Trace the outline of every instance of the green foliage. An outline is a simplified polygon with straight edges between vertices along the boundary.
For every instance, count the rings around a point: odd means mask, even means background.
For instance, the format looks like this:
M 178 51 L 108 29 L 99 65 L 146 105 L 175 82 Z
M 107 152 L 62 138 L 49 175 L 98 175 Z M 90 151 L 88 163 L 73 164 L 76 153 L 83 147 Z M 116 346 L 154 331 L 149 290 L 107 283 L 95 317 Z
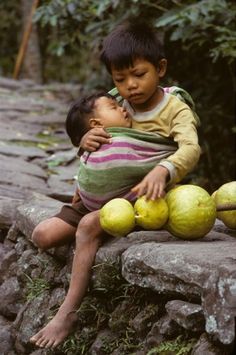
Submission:
M 110 355 L 113 351 L 119 349 L 120 354 L 135 354 L 138 349 L 139 349 L 139 344 L 134 339 L 134 333 L 135 333 L 132 329 L 128 328 L 127 328 L 125 332 L 119 337 L 118 337 L 112 341 L 110 340 L 112 339 L 105 339 L 101 348 L 104 354 Z
M 218 58 L 226 58 L 229 63 L 232 63 L 233 59 L 236 58 L 236 28 L 235 24 L 236 6 L 234 2 L 222 0 L 204 0 L 196 2 L 192 0 L 190 4 L 183 3 L 167 12 L 155 22 L 156 27 L 171 31 L 170 40 L 175 41 L 181 40 L 184 45 L 186 50 L 196 47 L 199 48 L 207 45 L 209 49 L 208 55 L 216 62 Z
M 122 277 L 117 267 L 113 264 L 104 263 L 97 266 L 93 269 L 102 268 L 100 271 L 105 273 L 105 267 L 110 276 L 103 280 L 103 287 L 92 287 L 84 299 L 81 305 L 77 311 L 78 321 L 78 327 L 76 333 L 68 338 L 58 349 L 68 355 L 72 354 L 77 355 L 88 354 L 91 346 L 100 331 L 109 328 L 113 331 L 114 337 L 106 336 L 99 338 L 102 343 L 101 350 L 103 354 L 111 354 L 115 349 L 119 348 L 121 354 L 134 354 L 140 347 L 139 343 L 140 339 L 138 339 L 135 331 L 128 324 L 129 320 L 139 312 L 149 301 L 148 292 L 151 293 L 150 290 L 146 290 L 138 288 L 127 283 Z M 118 322 L 122 315 L 117 310 L 124 300 L 129 311 L 125 313 L 126 319 L 126 324 L 120 329 L 113 330 L 110 323 L 112 318 L 117 316 Z M 109 285 L 107 282 L 109 277 Z
M 60 350 L 63 354 L 70 355 L 84 355 L 88 354 L 89 349 L 91 346 L 93 342 L 96 335 L 96 328 L 92 327 L 85 327 L 81 332 L 79 336 L 75 335 L 72 335 L 67 338 L 63 343 L 63 344 L 59 346 L 58 350 Z M 52 355 L 55 353 L 53 351 Z
M 93 325 L 98 329 L 107 321 L 109 317 L 109 313 L 108 306 L 104 300 L 98 297 L 93 296 L 93 292 L 92 294 L 87 296 L 84 300 L 77 312 L 78 317 L 79 319 L 79 323 L 82 325 L 89 324 Z
M 224 57 L 230 62 L 236 57 L 236 31 L 235 24 L 236 6 L 233 1 L 219 0 L 183 1 L 172 1 L 168 2 L 162 1 L 141 1 L 131 0 L 128 10 L 126 1 L 102 1 L 92 0 L 88 1 L 70 0 L 58 0 L 56 1 L 48 1 L 39 8 L 35 17 L 35 21 L 40 21 L 43 26 L 57 27 L 58 31 L 58 37 L 50 45 L 51 51 L 59 56 L 65 53 L 65 47 L 69 45 L 77 43 L 81 46 L 85 45 L 92 49 L 97 49 L 104 36 L 121 21 L 131 16 L 141 16 L 147 20 L 152 21 L 156 27 L 161 28 L 165 31 L 170 31 L 170 40 L 173 41 L 181 40 L 186 49 L 197 46 L 202 46 L 206 44 L 209 46 L 209 54 L 213 59 L 214 63 L 217 59 Z
M 235 23 L 236 7 L 232 1 L 221 1 L 215 0 L 207 1 L 203 0 L 198 2 L 191 1 L 187 4 L 180 6 L 169 11 L 156 21 L 156 26 L 165 30 L 167 46 L 166 50 L 169 61 L 169 76 L 175 79 L 177 84 L 188 90 L 192 95 L 196 103 L 197 111 L 201 119 L 202 125 L 200 132 L 201 144 L 203 148 L 203 153 L 198 168 L 196 182 L 209 190 L 213 191 L 224 183 L 235 179 L 236 170 L 235 159 L 235 124 L 234 113 L 235 101 L 233 93 L 236 89 L 234 74 L 234 69 L 236 53 L 236 27 Z
M 0 51 L 0 75 L 11 75 L 13 74 L 15 59 L 18 49 L 18 37 L 17 35 L 20 31 L 21 25 L 20 6 L 20 2 L 13 0 L 6 1 L 0 1 L 0 14 L 1 18 L 0 25 L 0 44 L 1 42 Z
M 45 291 L 50 289 L 50 286 L 48 282 L 44 279 L 39 277 L 35 278 L 32 278 L 25 274 L 26 279 L 27 277 L 26 288 L 26 297 L 27 301 L 33 300 L 34 299 L 40 295 Z
M 105 294 L 106 299 L 109 299 L 109 302 L 106 302 L 106 307 L 111 306 L 112 309 L 119 303 L 129 298 L 130 303 L 136 303 L 138 299 L 143 305 L 147 299 L 147 290 L 142 288 L 138 288 L 125 281 L 121 274 L 119 267 L 115 264 L 111 263 L 100 263 L 93 266 L 93 270 L 96 274 L 96 279 L 101 281 L 96 283 L 93 287 L 93 291 L 97 294 L 101 293 L 104 296 Z M 139 304 L 136 305 L 139 306 Z
M 41 25 L 41 35 L 44 39 L 42 46 L 43 53 L 45 53 L 44 70 L 46 74 L 50 74 L 53 79 L 59 76 L 63 81 L 71 79 L 85 83 L 88 88 L 96 86 L 101 86 L 101 75 L 104 82 L 102 88 L 108 87 L 111 83 L 108 77 L 104 74 L 105 70 L 100 65 L 98 52 L 103 38 L 120 22 L 131 16 L 144 16 L 148 19 L 156 13 L 156 17 L 163 13 L 165 1 L 157 1 L 143 1 L 131 0 L 128 10 L 126 0 L 101 1 L 97 0 L 43 0 L 36 13 L 34 20 Z M 69 79 L 68 66 L 71 74 L 74 71 L 74 76 Z M 54 69 L 55 66 L 60 67 L 60 71 Z M 79 66 L 84 69 L 78 71 Z M 175 3 L 170 0 L 170 4 Z
M 73 335 L 71 335 L 66 339 L 60 347 L 60 350 L 63 351 L 64 354 L 76 354 L 76 352 L 79 348 L 79 343 L 77 338 Z M 83 350 L 79 353 L 83 354 L 85 352 L 82 352 Z M 53 355 L 53 351 L 52 354 Z
M 154 348 L 149 351 L 147 355 L 161 354 L 162 355 L 189 355 L 196 342 L 196 339 L 189 339 L 187 340 L 182 338 L 184 337 L 180 336 L 179 335 L 176 339 L 168 341 L 162 342 L 159 346 Z

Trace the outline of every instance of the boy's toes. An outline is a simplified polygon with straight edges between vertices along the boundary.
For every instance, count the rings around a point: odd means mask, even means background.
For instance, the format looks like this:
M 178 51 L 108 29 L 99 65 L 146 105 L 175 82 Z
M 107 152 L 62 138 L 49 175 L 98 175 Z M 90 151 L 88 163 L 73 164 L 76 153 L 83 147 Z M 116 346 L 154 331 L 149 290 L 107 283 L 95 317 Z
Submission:
M 42 339 L 42 335 L 39 333 L 37 333 L 37 334 L 33 336 L 30 338 L 30 342 L 33 343 L 37 345 L 38 342 L 39 344 Z
M 54 347 L 54 340 L 49 340 L 45 346 L 44 347 L 48 349 L 52 347 L 53 349 Z
M 39 347 L 43 347 L 45 342 L 46 342 L 45 338 L 46 337 L 42 336 L 40 338 L 39 337 L 35 343 L 35 345 Z

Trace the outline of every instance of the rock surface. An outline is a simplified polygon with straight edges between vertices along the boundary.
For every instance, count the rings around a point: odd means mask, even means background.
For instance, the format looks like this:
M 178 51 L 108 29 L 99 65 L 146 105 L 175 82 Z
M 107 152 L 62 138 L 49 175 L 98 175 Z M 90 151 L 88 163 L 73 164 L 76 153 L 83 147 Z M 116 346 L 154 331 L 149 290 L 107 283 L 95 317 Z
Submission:
M 229 344 L 234 340 L 234 318 L 236 314 L 235 300 L 236 270 L 236 245 L 234 237 L 231 241 L 221 241 L 207 242 L 207 236 L 204 241 L 192 242 L 182 242 L 182 241 L 162 243 L 157 243 L 151 242 L 140 245 L 134 245 L 129 247 L 122 255 L 122 273 L 126 280 L 133 284 L 150 288 L 160 293 L 165 293 L 176 294 L 176 298 L 182 295 L 190 299 L 201 299 L 203 304 L 203 309 L 206 321 L 206 329 L 209 333 L 217 335 L 222 343 Z M 229 260 L 233 260 L 231 268 L 226 266 L 221 269 L 219 265 L 227 265 Z M 218 311 L 216 317 L 215 310 L 216 306 L 221 307 Z M 213 280 L 213 274 L 218 282 L 217 286 Z M 221 274 L 221 282 L 218 280 Z M 226 304 L 226 296 L 229 303 Z
M 204 326 L 205 322 L 204 317 L 203 310 L 201 306 L 197 304 L 192 304 L 192 303 L 179 300 L 173 300 L 175 301 L 170 301 L 166 303 L 165 307 L 170 318 L 184 328 L 190 330 L 194 332 L 203 332 L 204 330 Z
M 64 128 L 65 117 L 72 100 L 79 95 L 80 91 L 79 87 L 67 85 L 47 86 L 36 85 L 32 82 L 28 81 L 16 81 L 4 78 L 0 78 L 0 196 L 7 197 L 14 199 L 24 199 L 29 191 L 37 191 L 49 196 L 55 196 L 62 200 L 70 200 L 74 193 L 73 178 L 76 173 L 76 164 L 70 164 L 76 161 L 76 150 L 72 148 Z M 60 167 L 66 166 L 68 175 L 64 176 L 57 172 Z M 55 155 L 58 151 L 66 153 L 59 158 Z M 53 175 L 53 181 L 48 182 Z M 66 158 L 63 157 L 70 155 L 70 159 Z M 60 96 L 64 100 L 59 100 Z

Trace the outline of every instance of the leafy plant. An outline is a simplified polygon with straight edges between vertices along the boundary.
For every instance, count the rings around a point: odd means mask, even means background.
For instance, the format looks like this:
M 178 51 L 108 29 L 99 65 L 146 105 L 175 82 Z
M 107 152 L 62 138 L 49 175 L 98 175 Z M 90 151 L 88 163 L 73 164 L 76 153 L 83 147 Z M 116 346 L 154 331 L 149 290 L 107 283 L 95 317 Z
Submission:
M 150 350 L 147 355 L 161 354 L 164 355 L 189 355 L 192 349 L 196 342 L 196 339 L 194 339 L 184 340 L 182 336 L 178 336 L 176 339 L 168 341 L 163 342 L 158 346 Z
M 213 60 L 214 63 L 220 58 L 226 58 L 229 63 L 232 63 L 234 58 L 236 58 L 236 30 L 235 25 L 236 5 L 230 1 L 220 0 L 203 0 L 198 2 L 192 1 L 188 4 L 183 3 L 167 12 L 155 22 L 156 27 L 171 31 L 170 40 L 175 41 L 181 40 L 184 44 L 187 50 L 194 47 L 203 47 L 205 44 L 209 46 L 208 54 Z M 231 11 L 228 10 L 230 5 Z
M 39 277 L 37 278 L 32 278 L 26 274 L 25 275 L 26 279 L 27 277 L 26 288 L 26 295 L 27 301 L 33 300 L 45 291 L 50 289 L 50 286 L 48 282 L 44 279 Z
M 140 347 L 138 343 L 135 339 L 135 333 L 132 329 L 128 328 L 121 335 L 112 341 L 109 339 L 104 339 L 101 349 L 103 353 L 108 355 L 112 353 L 115 349 L 119 349 L 120 353 L 123 354 L 135 354 L 135 350 L 136 351 L 141 348 Z
M 96 331 L 94 327 L 90 327 L 88 328 L 84 328 L 79 335 L 75 334 L 68 337 L 58 348 L 59 353 L 61 353 L 67 355 L 84 355 L 88 354 L 88 352 L 96 335 Z M 55 354 L 55 350 L 52 350 L 51 355 Z
M 6 1 L 0 1 L 0 12 L 1 16 L 0 27 L 0 44 L 1 42 L 0 51 L 0 75 L 12 75 L 16 57 L 18 49 L 17 35 L 20 31 L 21 26 L 20 5 L 19 1 L 12 0 Z

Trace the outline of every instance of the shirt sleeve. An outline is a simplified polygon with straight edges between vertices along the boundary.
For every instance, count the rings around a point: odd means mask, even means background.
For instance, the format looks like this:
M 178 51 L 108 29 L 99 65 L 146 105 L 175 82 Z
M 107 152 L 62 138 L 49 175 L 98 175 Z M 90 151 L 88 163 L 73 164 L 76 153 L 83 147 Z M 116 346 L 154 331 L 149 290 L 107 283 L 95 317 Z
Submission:
M 160 162 L 160 165 L 165 166 L 169 171 L 170 175 L 170 179 L 169 183 L 174 183 L 178 182 L 193 169 L 196 165 L 199 159 L 201 153 L 201 149 L 198 143 L 197 124 L 196 120 L 193 115 L 192 111 L 188 108 L 182 108 L 175 116 L 170 123 L 170 137 L 178 144 L 178 148 L 176 152 Z

